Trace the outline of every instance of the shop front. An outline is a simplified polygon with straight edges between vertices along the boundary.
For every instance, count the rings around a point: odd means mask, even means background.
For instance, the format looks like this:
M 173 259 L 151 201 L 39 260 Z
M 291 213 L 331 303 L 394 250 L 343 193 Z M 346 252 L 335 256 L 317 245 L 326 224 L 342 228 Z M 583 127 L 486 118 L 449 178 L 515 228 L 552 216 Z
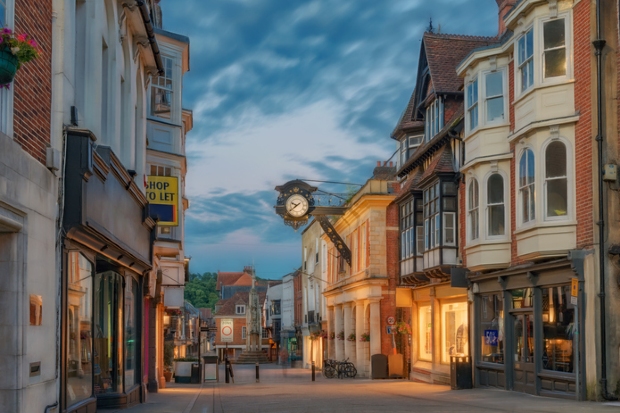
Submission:
M 150 270 L 151 233 L 155 224 L 146 214 L 146 199 L 116 157 L 108 148 L 100 147 L 94 151 L 90 132 L 69 132 L 67 138 L 66 197 L 63 224 L 65 234 L 63 246 L 63 334 L 62 387 L 61 396 L 63 412 L 92 412 L 98 407 L 121 408 L 143 401 L 144 349 L 143 318 L 143 291 L 148 289 L 144 275 Z
M 580 344 L 577 340 L 578 316 L 577 310 L 580 297 L 572 297 L 571 280 L 577 277 L 568 260 L 562 260 L 553 263 L 534 265 L 526 270 L 511 270 L 470 277 L 475 295 L 474 324 L 475 367 L 474 372 L 476 387 L 494 387 L 539 395 L 580 399 L 578 388 L 578 349 Z
M 416 288 L 413 290 L 412 345 L 412 358 L 413 362 L 411 376 L 412 380 L 434 383 L 450 384 L 450 366 L 451 356 L 469 356 L 468 325 L 468 303 L 464 288 L 451 287 L 449 283 L 444 283 Z

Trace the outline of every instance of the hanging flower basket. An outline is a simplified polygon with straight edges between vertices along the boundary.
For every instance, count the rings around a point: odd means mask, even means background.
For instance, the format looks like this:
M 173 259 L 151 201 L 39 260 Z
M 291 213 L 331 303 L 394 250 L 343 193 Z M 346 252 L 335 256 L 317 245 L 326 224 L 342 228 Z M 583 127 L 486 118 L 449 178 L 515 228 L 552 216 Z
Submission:
M 335 332 L 331 332 L 329 336 L 329 339 L 334 340 L 335 338 Z
M 368 333 L 362 333 L 359 339 L 360 342 L 369 342 L 370 340 L 370 334 Z
M 16 73 L 20 68 L 22 64 L 29 62 L 39 56 L 41 52 L 39 47 L 35 40 L 25 33 L 16 35 L 8 28 L 4 28 L 0 30 L 0 87 L 8 88 L 8 84 L 13 80 Z
M 347 341 L 354 341 L 356 340 L 356 336 L 355 333 L 351 333 L 347 338 Z
M 344 340 L 345 335 L 343 330 L 342 332 L 341 330 L 341 332 L 337 334 L 337 339 L 340 340 Z
M 10 51 L 5 49 L 6 50 L 0 50 L 0 86 L 11 82 L 13 79 L 17 71 L 18 61 L 17 57 L 13 55 Z

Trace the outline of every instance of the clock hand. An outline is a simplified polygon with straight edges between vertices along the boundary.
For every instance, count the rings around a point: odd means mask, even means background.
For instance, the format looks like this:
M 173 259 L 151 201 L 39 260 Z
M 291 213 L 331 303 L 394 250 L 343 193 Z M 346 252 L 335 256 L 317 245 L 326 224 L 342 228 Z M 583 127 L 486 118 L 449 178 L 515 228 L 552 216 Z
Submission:
M 292 202 L 291 204 L 292 206 L 291 210 L 292 209 L 296 209 L 297 207 L 298 206 L 302 203 L 300 202 L 296 203 L 296 204 Z

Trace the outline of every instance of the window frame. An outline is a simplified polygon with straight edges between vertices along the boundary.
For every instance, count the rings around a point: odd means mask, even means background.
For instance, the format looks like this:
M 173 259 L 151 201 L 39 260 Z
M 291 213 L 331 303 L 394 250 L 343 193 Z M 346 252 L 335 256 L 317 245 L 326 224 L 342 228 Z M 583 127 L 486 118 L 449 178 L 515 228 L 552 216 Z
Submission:
M 566 221 L 571 219 L 573 212 L 573 193 L 572 189 L 574 180 L 570 173 L 573 169 L 572 154 L 572 146 L 569 141 L 561 137 L 551 137 L 544 142 L 541 148 L 541 174 L 542 172 L 541 178 L 543 185 L 542 197 L 543 199 L 543 220 L 549 222 Z M 550 180 L 556 180 L 558 179 L 566 179 L 566 198 L 567 210 L 565 215 L 555 216 L 547 216 L 547 210 L 548 201 L 547 182 Z M 546 152 L 550 145 L 555 142 L 559 142 L 563 144 L 566 152 L 566 158 L 565 163 L 566 175 L 563 177 L 559 177 L 547 178 Z
M 472 177 L 469 181 L 467 188 L 467 229 L 468 241 L 472 243 L 479 242 L 480 238 L 480 186 L 476 178 Z M 475 196 L 476 206 L 473 205 L 474 198 L 471 196 Z M 475 213 L 475 222 L 471 221 Z M 476 194 L 471 194 L 475 187 Z
M 238 315 L 245 315 L 246 313 L 245 308 L 246 306 L 241 304 L 237 304 L 235 310 L 235 314 Z
M 536 189 L 536 177 L 537 171 L 536 158 L 536 154 L 533 147 L 527 146 L 522 149 L 516 165 L 516 177 L 517 183 L 516 187 L 517 193 L 517 219 L 520 226 L 525 226 L 534 224 L 537 220 Z M 521 183 L 521 160 L 529 150 L 532 154 L 533 158 L 532 162 L 534 169 L 532 182 L 522 186 Z M 528 208 L 528 210 L 533 210 L 533 216 L 526 221 L 524 220 L 523 199 L 523 192 L 524 188 L 528 187 L 531 186 L 531 190 L 533 202 L 533 207 Z
M 480 98 L 479 81 L 477 74 L 469 83 L 466 90 L 466 108 L 467 114 L 466 118 L 467 122 L 467 130 L 470 132 L 474 130 L 480 126 L 480 117 L 479 102 Z M 475 116 L 476 125 L 472 125 L 472 113 L 474 110 L 476 111 Z M 476 95 L 476 100 L 471 102 L 472 97 L 472 93 L 475 89 Z
M 480 96 L 482 96 L 484 100 L 484 109 L 482 115 L 482 124 L 487 125 L 493 125 L 506 123 L 507 94 L 508 85 L 507 84 L 506 67 L 503 67 L 496 70 L 486 71 L 481 74 L 483 81 L 481 87 L 481 91 Z M 489 120 L 487 106 L 489 100 L 501 96 L 501 98 L 503 109 L 502 114 L 502 118 L 499 119 Z M 502 86 L 501 95 L 488 96 L 486 82 L 487 76 L 493 75 L 500 74 L 501 76 L 501 82 Z
M 170 73 L 165 73 L 162 75 L 156 76 L 152 76 L 149 91 L 148 114 L 149 117 L 163 120 L 165 122 L 174 122 L 176 109 L 174 102 L 177 91 L 175 79 L 176 77 L 175 58 L 171 56 L 162 54 L 161 56 L 164 67 L 166 67 L 168 62 L 170 62 Z M 168 104 L 169 110 L 169 117 L 161 116 L 154 112 L 153 103 L 155 99 L 153 95 L 155 89 L 160 89 L 166 91 L 169 95 L 169 100 Z M 169 89 L 165 83 L 169 80 L 170 84 Z M 161 78 L 163 81 L 163 85 L 159 84 Z
M 509 223 L 508 206 L 507 200 L 509 195 L 509 191 L 507 183 L 509 182 L 505 173 L 500 170 L 495 171 L 491 171 L 485 178 L 484 204 L 485 210 L 485 238 L 490 240 L 505 239 L 508 235 L 509 232 L 508 227 Z M 504 233 L 500 235 L 490 235 L 490 207 L 502 205 L 504 209 L 503 217 L 504 223 Z M 495 175 L 499 175 L 502 179 L 503 183 L 502 194 L 502 203 L 495 203 L 491 204 L 489 200 L 489 180 Z
M 441 131 L 444 125 L 444 109 L 443 100 L 438 95 L 426 109 L 425 114 L 425 136 L 424 141 L 427 142 L 431 140 L 439 131 Z
M 570 52 L 572 45 L 571 39 L 570 20 L 568 14 L 563 13 L 556 16 L 540 20 L 540 31 L 539 42 L 541 61 L 540 66 L 540 70 L 542 82 L 568 78 L 572 68 L 572 60 Z M 565 63 L 566 69 L 563 75 L 546 77 L 545 73 L 546 69 L 546 63 L 545 54 L 547 51 L 558 50 L 562 48 L 560 47 L 545 49 L 544 40 L 544 30 L 545 24 L 557 20 L 564 20 L 564 37 Z
M 535 59 L 534 58 L 536 45 L 535 42 L 535 33 L 533 24 L 526 29 L 524 29 L 522 34 L 515 42 L 517 51 L 516 55 L 517 59 L 515 66 L 517 72 L 515 78 L 518 83 L 517 91 L 519 95 L 524 93 L 531 89 L 535 85 L 536 81 Z M 532 38 L 532 49 L 529 55 L 527 55 L 524 61 L 521 61 L 521 39 L 525 40 L 525 46 L 527 46 L 527 36 L 531 34 Z M 523 71 L 525 67 L 528 71 L 528 76 L 531 72 L 531 82 L 524 86 L 523 79 Z
M 441 207 L 441 198 L 440 194 L 441 186 L 441 180 L 436 180 L 423 191 L 423 213 L 425 232 L 425 239 L 424 252 L 427 252 L 441 246 L 439 234 L 439 229 L 441 225 L 440 220 L 442 208 Z M 430 195 L 432 191 L 434 191 L 434 195 Z

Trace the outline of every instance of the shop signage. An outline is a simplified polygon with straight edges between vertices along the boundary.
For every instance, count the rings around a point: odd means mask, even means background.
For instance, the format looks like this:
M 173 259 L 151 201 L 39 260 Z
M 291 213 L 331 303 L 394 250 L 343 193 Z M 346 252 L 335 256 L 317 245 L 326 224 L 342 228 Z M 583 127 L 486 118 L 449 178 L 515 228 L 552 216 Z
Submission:
M 571 304 L 573 305 L 577 305 L 578 299 L 578 278 L 572 278 L 571 281 Z
M 150 205 L 151 216 L 159 218 L 158 225 L 163 226 L 178 226 L 178 209 L 179 201 L 178 178 L 167 176 L 148 176 L 146 191 L 147 198 Z
M 497 346 L 498 344 L 498 330 L 484 330 L 484 335 L 485 345 L 493 346 Z
M 233 319 L 222 319 L 221 321 L 220 328 L 221 342 L 233 342 Z

